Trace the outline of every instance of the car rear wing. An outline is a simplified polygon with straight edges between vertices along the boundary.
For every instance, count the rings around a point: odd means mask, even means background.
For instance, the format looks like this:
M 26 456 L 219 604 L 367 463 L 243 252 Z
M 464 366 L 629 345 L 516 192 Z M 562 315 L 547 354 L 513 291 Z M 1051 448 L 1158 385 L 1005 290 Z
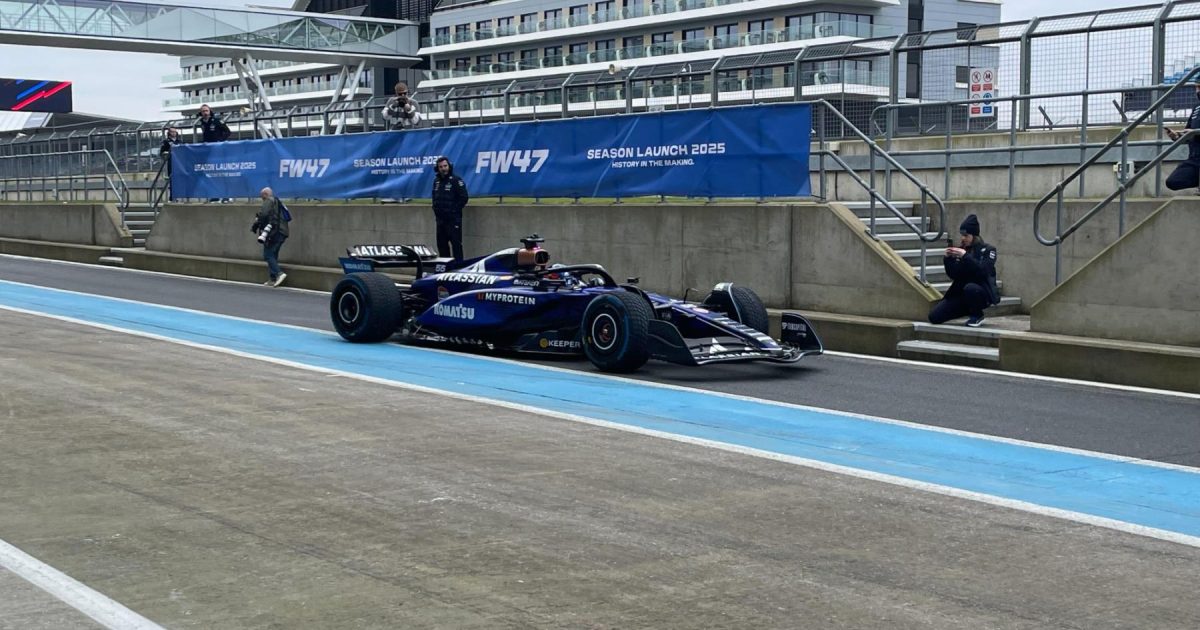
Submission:
M 364 272 L 371 272 L 381 268 L 416 268 L 415 277 L 422 277 L 427 266 L 432 270 L 440 262 L 443 266 L 448 260 L 439 258 L 434 250 L 423 244 L 361 244 L 348 248 L 346 257 L 338 258 L 345 273 Z

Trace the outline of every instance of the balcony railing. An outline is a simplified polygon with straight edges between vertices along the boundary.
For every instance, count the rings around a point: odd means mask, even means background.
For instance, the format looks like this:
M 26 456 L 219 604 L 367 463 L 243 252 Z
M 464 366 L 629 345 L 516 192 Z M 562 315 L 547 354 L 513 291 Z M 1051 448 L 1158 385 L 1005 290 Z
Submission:
M 236 76 L 237 72 L 233 65 L 220 68 L 205 69 L 162 76 L 162 83 L 169 83 L 225 76 Z M 267 61 L 255 61 L 255 66 L 260 72 L 264 70 L 304 65 L 312 65 L 314 62 L 302 62 L 273 60 Z
M 867 38 L 887 36 L 894 29 L 849 21 L 833 21 L 774 31 L 759 31 L 737 35 L 729 35 L 667 43 L 656 43 L 645 46 L 636 46 L 565 55 L 556 55 L 524 60 L 513 63 L 492 63 L 475 65 L 464 68 L 431 70 L 428 77 L 434 80 L 493 74 L 533 69 L 619 61 L 731 48 L 797 41 L 826 37 L 842 36 Z
M 550 31 L 565 28 L 604 23 L 633 18 L 699 10 L 748 2 L 753 0 L 663 0 L 623 8 L 548 20 L 523 22 L 517 25 L 515 29 L 511 26 L 495 29 L 468 30 L 422 38 L 421 47 L 441 46 L 472 41 L 479 41 L 516 35 Z M 867 31 L 871 31 L 872 24 L 860 24 Z M 854 35 L 850 36 L 871 37 L 871 35 Z
M 215 105 L 231 101 L 248 100 L 249 93 L 241 89 L 230 92 L 197 96 L 188 96 L 163 100 L 163 107 L 167 108 L 193 105 L 210 104 Z M 320 81 L 317 82 L 266 88 L 264 92 L 268 97 L 282 96 L 312 92 L 333 91 L 337 86 L 337 81 Z M 360 83 L 358 90 L 370 90 L 370 85 Z

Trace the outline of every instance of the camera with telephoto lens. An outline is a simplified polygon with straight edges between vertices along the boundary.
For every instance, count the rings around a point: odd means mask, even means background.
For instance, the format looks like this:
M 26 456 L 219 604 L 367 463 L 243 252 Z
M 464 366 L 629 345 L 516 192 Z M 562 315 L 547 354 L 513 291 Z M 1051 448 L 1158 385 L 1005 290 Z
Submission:
M 272 225 L 267 225 L 259 234 L 257 241 L 261 244 L 265 244 L 269 236 L 272 229 Z

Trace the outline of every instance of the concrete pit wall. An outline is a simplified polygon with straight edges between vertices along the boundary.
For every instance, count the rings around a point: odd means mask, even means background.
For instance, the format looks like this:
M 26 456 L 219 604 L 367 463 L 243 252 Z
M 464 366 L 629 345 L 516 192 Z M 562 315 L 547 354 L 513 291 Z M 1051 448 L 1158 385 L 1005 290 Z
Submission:
M 982 238 L 999 249 L 997 268 L 998 278 L 1004 282 L 1002 294 L 1022 297 L 1022 303 L 1027 307 L 1054 289 L 1055 248 L 1041 245 L 1033 237 L 1033 201 L 962 201 L 947 203 L 947 229 L 953 238 L 958 239 L 958 227 L 966 216 L 973 213 L 980 217 Z M 1105 248 L 1119 239 L 1119 212 L 1115 201 L 1066 240 L 1062 247 L 1062 278 L 1067 277 L 1084 266 Z M 1126 210 L 1126 230 L 1146 218 L 1166 201 L 1159 199 L 1139 199 L 1128 202 Z M 1063 224 L 1065 229 L 1095 205 L 1097 200 L 1065 201 Z M 1051 238 L 1055 233 L 1055 205 L 1049 204 L 1041 214 L 1042 234 Z
M 66 203 L 0 203 L 0 238 L 66 244 L 112 247 L 131 247 L 133 241 L 131 233 L 122 226 L 120 212 L 114 204 Z
M 1200 200 L 1175 199 L 1166 204 L 1101 252 L 1031 309 L 1031 327 L 1035 332 L 1200 347 L 1200 284 L 1197 280 L 1197 237 L 1200 233 Z
M 932 299 L 929 291 L 907 278 L 908 272 L 892 251 L 863 236 L 850 211 L 814 204 L 566 205 L 474 205 L 465 210 L 464 245 L 468 257 L 519 245 L 518 238 L 535 232 L 546 238 L 546 247 L 558 262 L 599 262 L 620 281 L 636 276 L 644 288 L 672 295 L 702 297 L 716 282 L 729 281 L 753 288 L 768 306 L 821 310 L 844 307 L 840 312 L 867 316 L 909 319 L 925 317 Z M 291 237 L 280 253 L 282 264 L 332 268 L 348 246 L 363 243 L 433 243 L 434 221 L 426 205 L 292 204 Z M 261 259 L 261 249 L 249 230 L 256 208 L 242 205 L 167 206 L 156 223 L 146 245 L 151 252 L 247 260 Z

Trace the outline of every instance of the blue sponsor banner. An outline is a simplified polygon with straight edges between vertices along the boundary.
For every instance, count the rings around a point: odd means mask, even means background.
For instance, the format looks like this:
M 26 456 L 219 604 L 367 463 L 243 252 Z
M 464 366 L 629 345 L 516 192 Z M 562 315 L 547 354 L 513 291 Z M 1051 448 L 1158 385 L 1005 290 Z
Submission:
M 508 123 L 406 131 L 185 145 L 173 149 L 172 198 L 254 197 L 267 185 L 281 197 L 336 199 L 383 197 L 429 198 L 432 188 L 434 164 L 439 156 L 447 156 L 474 196 L 615 197 L 654 195 L 736 197 L 810 196 L 809 171 L 810 105 L 794 104 L 706 109 L 520 123 Z

